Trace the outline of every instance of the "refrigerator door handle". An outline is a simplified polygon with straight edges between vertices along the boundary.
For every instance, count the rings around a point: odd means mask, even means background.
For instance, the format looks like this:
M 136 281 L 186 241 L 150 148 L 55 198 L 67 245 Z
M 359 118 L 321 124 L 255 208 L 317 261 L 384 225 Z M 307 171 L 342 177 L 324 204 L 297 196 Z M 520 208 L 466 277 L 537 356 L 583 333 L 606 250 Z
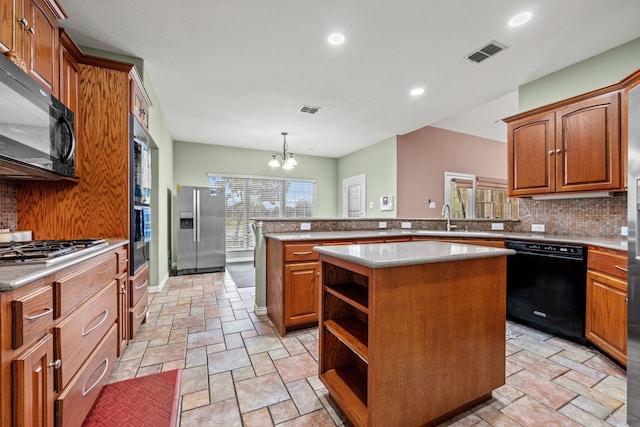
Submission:
M 197 208 L 196 211 L 196 224 L 197 242 L 200 242 L 201 232 L 200 227 L 201 229 L 200 216 L 201 218 L 200 205 L 200 189 L 196 190 L 197 194 L 196 203 Z
M 193 206 L 193 212 L 196 216 L 197 215 L 197 211 L 196 192 L 198 190 L 194 189 L 193 192 L 193 196 L 192 200 Z M 197 224 L 196 222 L 193 226 L 193 241 L 196 242 L 197 234 Z

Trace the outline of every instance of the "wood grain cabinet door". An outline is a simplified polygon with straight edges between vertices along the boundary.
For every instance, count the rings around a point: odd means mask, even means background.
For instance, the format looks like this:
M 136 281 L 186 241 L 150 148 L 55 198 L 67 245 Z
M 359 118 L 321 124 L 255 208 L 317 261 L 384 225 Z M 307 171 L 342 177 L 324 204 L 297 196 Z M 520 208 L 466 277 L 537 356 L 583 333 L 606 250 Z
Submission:
M 555 120 L 554 113 L 551 112 L 509 123 L 508 128 L 508 152 L 509 176 L 508 183 L 510 196 L 515 196 L 551 193 L 555 191 Z
M 595 344 L 621 363 L 627 365 L 627 282 L 619 279 L 589 270 L 587 276 L 587 291 L 586 334 L 587 339 Z
M 285 322 L 286 326 L 317 321 L 318 317 L 319 279 L 319 262 L 287 264 L 285 266 Z
M 13 360 L 14 416 L 14 427 L 36 427 L 43 426 L 54 427 L 54 402 L 55 398 L 54 387 L 54 361 L 53 336 L 48 334 L 30 348 L 21 356 Z
M 26 51 L 24 56 L 30 76 L 36 80 L 42 87 L 57 97 L 58 81 L 58 25 L 55 17 L 44 0 L 31 0 L 26 3 L 25 7 L 29 8 L 30 25 L 26 28 L 25 38 L 25 42 Z
M 621 168 L 620 161 L 621 149 L 620 126 L 620 105 L 618 92 L 613 92 L 572 104 L 556 112 L 556 192 L 606 190 L 621 188 Z

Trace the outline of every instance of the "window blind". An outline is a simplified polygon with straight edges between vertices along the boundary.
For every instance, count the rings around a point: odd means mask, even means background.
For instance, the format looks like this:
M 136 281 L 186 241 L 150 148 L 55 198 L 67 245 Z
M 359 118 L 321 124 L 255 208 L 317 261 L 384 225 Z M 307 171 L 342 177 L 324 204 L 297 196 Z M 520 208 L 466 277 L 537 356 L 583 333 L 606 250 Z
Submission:
M 226 234 L 226 247 L 227 251 L 240 250 L 252 250 L 255 245 L 254 237 L 250 224 L 250 218 L 306 218 L 315 216 L 315 203 L 316 182 L 312 180 L 299 180 L 280 178 L 250 176 L 228 175 L 213 173 L 207 173 L 207 182 L 210 187 L 224 187 L 226 196 L 225 230 Z

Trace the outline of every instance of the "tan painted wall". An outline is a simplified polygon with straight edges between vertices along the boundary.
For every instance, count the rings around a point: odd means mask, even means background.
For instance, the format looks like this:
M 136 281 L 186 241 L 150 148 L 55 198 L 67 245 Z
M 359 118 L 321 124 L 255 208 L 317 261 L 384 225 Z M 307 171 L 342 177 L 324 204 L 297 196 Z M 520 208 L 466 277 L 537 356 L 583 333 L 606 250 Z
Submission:
M 507 145 L 501 142 L 428 126 L 397 138 L 397 218 L 440 218 L 444 197 L 444 171 L 451 172 L 473 174 L 477 176 L 507 179 Z M 436 208 L 428 209 L 428 199 L 436 202 Z

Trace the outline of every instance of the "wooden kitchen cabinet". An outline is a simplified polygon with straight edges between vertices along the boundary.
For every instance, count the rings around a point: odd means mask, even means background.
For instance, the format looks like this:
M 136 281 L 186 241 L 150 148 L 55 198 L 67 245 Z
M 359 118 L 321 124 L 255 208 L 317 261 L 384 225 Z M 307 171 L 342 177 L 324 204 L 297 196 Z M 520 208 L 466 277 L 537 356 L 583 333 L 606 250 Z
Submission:
M 80 70 L 78 60 L 81 56 L 80 50 L 66 32 L 63 29 L 59 29 L 59 77 L 59 82 L 58 99 L 76 115 L 79 114 L 79 88 Z
M 590 246 L 588 252 L 588 264 L 587 279 L 585 332 L 586 338 L 623 365 L 627 365 L 627 257 L 625 252 Z
M 319 262 L 307 262 L 305 263 L 286 263 L 284 269 L 284 288 L 286 297 L 284 311 L 285 323 L 288 327 L 298 324 L 304 324 L 317 321 L 318 300 L 319 286 Z
M 56 366 L 53 347 L 53 338 L 51 334 L 47 335 L 31 347 L 22 355 L 13 360 L 14 389 L 13 396 L 15 400 L 14 405 L 14 426 L 18 427 L 47 426 L 54 427 L 54 402 L 55 398 L 54 383 L 54 370 Z
M 149 109 L 151 106 L 151 101 L 148 95 L 144 89 L 143 83 L 140 79 L 139 75 L 136 73 L 132 75 L 131 82 L 131 88 L 130 92 L 131 100 L 131 111 L 145 129 L 149 132 Z
M 13 51 L 25 64 L 27 73 L 46 90 L 57 97 L 58 91 L 59 62 L 58 57 L 58 19 L 63 19 L 67 17 L 58 3 L 54 0 L 1 0 L 0 5 L 0 17 L 2 21 L 0 28 L 0 51 Z
M 588 97 L 581 97 L 573 102 L 558 103 L 505 119 L 508 124 L 508 174 L 509 196 L 528 196 L 558 193 L 600 191 L 615 191 L 624 189 L 622 158 L 620 90 L 607 92 Z
M 504 335 L 506 308 L 501 302 L 506 298 L 506 257 L 444 262 L 381 268 L 372 268 L 322 253 L 320 257 L 322 281 L 321 285 L 319 339 L 319 376 L 333 400 L 354 426 L 434 425 L 492 396 L 490 392 L 505 382 Z
M 54 426 L 67 427 L 80 426 L 112 369 L 118 348 L 117 337 L 117 309 L 118 299 L 116 275 L 121 263 L 116 253 L 122 253 L 122 245 L 70 266 L 61 269 L 31 283 L 0 293 L 0 391 L 3 397 L 0 401 L 0 427 L 19 426 Z M 72 403 L 65 406 L 69 408 L 63 418 L 61 397 L 82 391 L 87 384 L 93 385 L 93 391 L 83 397 L 84 406 Z M 84 383 L 78 386 L 78 372 L 88 372 Z M 73 387 L 82 387 L 71 392 Z

